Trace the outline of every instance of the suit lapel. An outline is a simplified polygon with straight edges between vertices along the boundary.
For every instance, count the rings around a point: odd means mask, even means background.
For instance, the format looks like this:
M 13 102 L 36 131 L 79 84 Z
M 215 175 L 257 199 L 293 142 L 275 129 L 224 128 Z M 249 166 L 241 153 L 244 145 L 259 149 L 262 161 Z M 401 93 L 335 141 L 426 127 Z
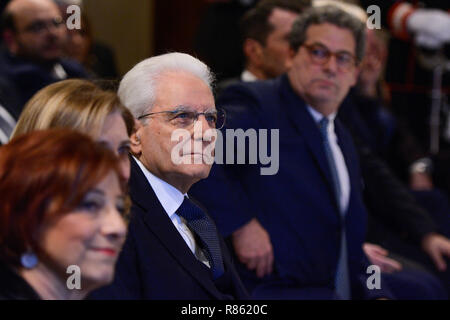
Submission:
M 205 278 L 205 272 L 199 261 L 194 256 L 163 208 L 145 176 L 135 161 L 131 158 L 130 194 L 134 205 L 141 207 L 145 213 L 142 217 L 135 218 L 141 218 L 148 229 L 156 236 L 178 264 L 184 269 L 202 286 L 216 298 L 220 298 L 220 294 L 216 288 L 213 282 L 210 278 Z
M 280 107 L 285 109 L 285 112 L 288 116 L 287 120 L 292 122 L 297 130 L 303 137 L 310 152 L 318 166 L 327 183 L 330 194 L 334 200 L 336 207 L 339 208 L 333 187 L 332 177 L 325 153 L 321 134 L 317 125 L 313 118 L 307 109 L 305 102 L 293 91 L 289 83 L 287 76 L 283 76 L 280 80 L 281 81 L 280 85 L 282 93 Z

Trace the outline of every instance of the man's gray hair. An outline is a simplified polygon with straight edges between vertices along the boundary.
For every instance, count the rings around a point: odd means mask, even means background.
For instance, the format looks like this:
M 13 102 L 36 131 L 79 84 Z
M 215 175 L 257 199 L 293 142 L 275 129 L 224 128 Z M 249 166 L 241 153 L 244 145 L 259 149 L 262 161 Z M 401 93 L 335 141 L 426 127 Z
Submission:
M 152 57 L 144 60 L 139 63 L 126 73 L 121 82 L 118 90 L 118 94 L 122 103 L 129 108 L 135 118 L 137 118 L 147 112 L 152 108 L 156 98 L 156 90 L 159 78 L 168 72 L 179 72 L 188 73 L 199 78 L 207 84 L 212 91 L 214 77 L 208 66 L 199 60 L 187 54 L 175 52 Z
M 329 23 L 339 27 L 349 29 L 353 34 L 356 45 L 356 57 L 359 63 L 361 61 L 364 55 L 365 47 L 365 25 L 355 17 L 333 5 L 327 5 L 329 6 L 314 7 L 307 10 L 298 17 L 294 23 L 290 35 L 290 39 L 289 39 L 291 48 L 296 52 L 299 48 L 306 40 L 306 32 L 311 25 L 323 24 L 324 23 Z

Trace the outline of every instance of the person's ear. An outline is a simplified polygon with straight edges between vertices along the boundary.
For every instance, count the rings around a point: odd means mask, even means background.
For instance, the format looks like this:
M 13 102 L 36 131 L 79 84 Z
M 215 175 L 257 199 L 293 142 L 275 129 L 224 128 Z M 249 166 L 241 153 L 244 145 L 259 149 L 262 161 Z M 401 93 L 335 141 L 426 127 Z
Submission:
M 252 65 L 256 67 L 258 67 L 262 64 L 263 58 L 263 48 L 261 44 L 256 40 L 248 38 L 244 40 L 243 49 L 244 54 L 246 57 L 247 61 L 247 65 Z
M 357 83 L 359 76 L 361 70 L 360 63 L 357 65 L 356 65 L 352 73 L 353 73 L 352 75 L 353 79 L 352 77 L 351 87 L 352 87 Z
M 297 52 L 295 51 L 291 48 L 289 48 L 289 51 L 287 57 L 285 61 L 285 66 L 286 70 L 288 70 L 293 66 L 293 62 L 294 58 L 295 57 Z
M 141 122 L 135 119 L 135 129 L 131 136 L 130 137 L 131 146 L 130 146 L 132 154 L 137 157 L 141 156 L 142 150 L 142 144 L 141 137 L 143 133 L 143 129 L 144 127 Z
M 8 30 L 4 30 L 2 36 L 3 36 L 3 40 L 9 51 L 14 54 L 17 54 L 18 48 L 18 44 L 17 42 L 15 33 L 11 30 L 7 29 Z

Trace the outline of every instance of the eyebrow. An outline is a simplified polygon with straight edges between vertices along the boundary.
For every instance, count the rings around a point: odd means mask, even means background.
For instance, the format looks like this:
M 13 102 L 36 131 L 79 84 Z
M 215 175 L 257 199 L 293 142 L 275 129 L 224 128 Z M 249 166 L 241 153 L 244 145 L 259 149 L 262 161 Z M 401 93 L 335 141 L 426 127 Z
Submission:
M 321 46 L 325 48 L 331 52 L 332 52 L 326 45 L 320 42 L 312 42 L 314 43 L 307 45 L 310 46 L 317 45 Z M 333 51 L 336 53 L 347 53 L 351 55 L 355 55 L 353 53 L 347 50 L 343 49 L 344 50 Z
M 97 143 L 105 147 L 110 147 L 111 145 L 111 144 L 108 140 L 104 139 L 106 140 L 98 140 Z
M 122 193 L 120 195 L 119 193 L 116 197 L 116 199 L 119 199 L 125 202 L 126 200 L 126 195 Z
M 106 196 L 105 192 L 99 189 L 95 188 L 90 190 L 84 195 L 83 199 L 86 199 L 86 197 L 91 196 L 100 196 L 102 199 L 102 201 L 105 201 Z M 121 192 L 116 195 L 114 195 L 115 201 L 121 201 L 124 206 L 126 205 L 126 195 L 122 192 Z
M 171 111 L 175 112 L 190 111 L 192 111 L 192 108 L 188 106 L 184 105 L 180 105 L 176 106 L 174 110 Z
M 90 189 L 86 194 L 86 196 L 93 193 L 93 194 L 97 194 L 103 196 L 106 194 L 101 190 L 96 188 L 92 188 L 94 189 Z
M 192 109 L 194 108 L 186 105 L 180 105 L 176 107 L 172 112 L 197 112 L 194 110 Z M 202 112 L 213 112 L 218 111 L 214 108 L 216 107 L 212 107 L 208 109 Z
M 128 140 L 124 140 L 120 142 L 119 146 L 122 146 L 127 145 L 127 146 L 131 145 L 131 143 L 130 139 L 126 139 Z

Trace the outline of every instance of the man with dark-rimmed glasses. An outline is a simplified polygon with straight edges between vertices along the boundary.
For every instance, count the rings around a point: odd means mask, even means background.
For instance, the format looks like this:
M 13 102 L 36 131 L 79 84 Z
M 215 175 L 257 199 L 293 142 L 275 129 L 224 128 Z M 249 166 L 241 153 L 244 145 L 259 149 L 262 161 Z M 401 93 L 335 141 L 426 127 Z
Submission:
M 74 61 L 64 58 L 64 46 L 67 40 L 67 28 L 58 7 L 53 0 L 11 0 L 6 7 L 2 15 L 2 35 L 5 46 L 0 53 L 0 76 L 7 80 L 12 88 L 7 90 L 17 90 L 18 100 L 11 108 L 15 108 L 16 113 L 20 113 L 24 105 L 32 95 L 45 86 L 57 81 L 69 78 L 86 78 L 87 74 L 79 64 Z
M 252 258 L 242 262 L 238 268 L 242 278 L 255 299 L 372 299 L 393 297 L 384 280 L 380 289 L 368 290 L 366 270 L 369 264 L 363 253 L 362 246 L 365 236 L 366 214 L 361 195 L 361 179 L 358 166 L 358 157 L 349 134 L 335 118 L 339 107 L 350 88 L 356 83 L 359 65 L 364 51 L 364 24 L 348 14 L 334 7 L 311 8 L 302 14 L 294 23 L 290 38 L 291 53 L 287 62 L 288 72 L 275 80 L 237 84 L 226 89 L 217 102 L 227 111 L 227 128 L 256 129 L 267 128 L 279 129 L 280 139 L 279 159 L 280 169 L 275 176 L 261 176 L 256 165 L 227 165 L 217 168 L 211 178 L 202 183 L 210 188 L 219 188 L 220 192 L 239 203 L 240 210 L 221 209 L 221 205 L 207 199 L 201 199 L 216 219 L 223 234 L 230 235 L 233 244 L 252 222 L 256 218 L 266 231 L 273 247 L 273 261 L 268 261 L 262 271 Z M 225 176 L 232 186 L 233 194 L 221 183 L 215 183 Z

